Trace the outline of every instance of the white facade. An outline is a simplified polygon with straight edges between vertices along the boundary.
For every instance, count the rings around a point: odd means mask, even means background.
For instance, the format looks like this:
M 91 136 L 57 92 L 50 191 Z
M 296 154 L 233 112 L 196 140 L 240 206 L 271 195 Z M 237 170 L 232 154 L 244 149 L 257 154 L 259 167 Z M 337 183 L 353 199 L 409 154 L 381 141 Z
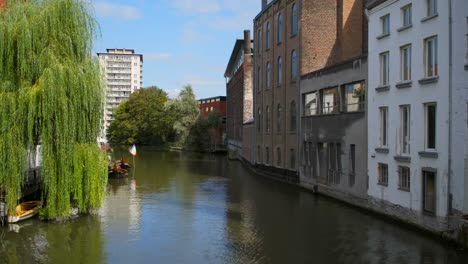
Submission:
M 435 224 L 428 224 L 435 228 L 442 227 L 451 207 L 461 213 L 468 213 L 468 173 L 466 173 L 468 156 L 467 112 L 468 94 L 468 71 L 464 68 L 467 62 L 468 0 L 387 0 L 369 10 L 369 73 L 368 128 L 369 140 L 368 150 L 369 196 L 378 201 L 408 209 L 414 216 L 411 221 L 426 224 L 433 219 Z M 406 176 L 409 168 L 409 181 Z M 453 25 L 449 22 L 452 15 Z M 385 164 L 388 169 L 385 176 Z
M 107 85 L 106 94 L 106 103 L 104 113 L 102 134 L 100 140 L 101 141 L 106 141 L 105 138 L 106 132 L 113 118 L 112 115 L 113 111 L 120 103 L 129 98 L 130 94 L 142 88 L 143 70 L 143 55 L 139 54 L 135 54 L 134 50 L 130 49 L 107 49 L 107 53 L 98 53 L 99 60 L 105 75 Z

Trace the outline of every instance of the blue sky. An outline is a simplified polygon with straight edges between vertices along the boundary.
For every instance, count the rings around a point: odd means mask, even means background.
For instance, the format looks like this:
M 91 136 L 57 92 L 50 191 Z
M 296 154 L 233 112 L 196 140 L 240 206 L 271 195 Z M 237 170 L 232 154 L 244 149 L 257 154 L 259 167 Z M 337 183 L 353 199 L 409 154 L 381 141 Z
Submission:
M 261 5 L 260 0 L 119 0 L 92 0 L 102 35 L 95 41 L 95 52 L 105 52 L 106 48 L 131 48 L 144 55 L 143 83 L 144 87 L 155 85 L 167 91 L 171 97 L 177 95 L 183 85 L 188 84 L 192 85 L 198 98 L 202 98 L 220 95 L 225 95 L 225 85 L 224 72 L 236 38 L 242 38 L 244 29 L 252 29 L 253 19 L 260 11 Z

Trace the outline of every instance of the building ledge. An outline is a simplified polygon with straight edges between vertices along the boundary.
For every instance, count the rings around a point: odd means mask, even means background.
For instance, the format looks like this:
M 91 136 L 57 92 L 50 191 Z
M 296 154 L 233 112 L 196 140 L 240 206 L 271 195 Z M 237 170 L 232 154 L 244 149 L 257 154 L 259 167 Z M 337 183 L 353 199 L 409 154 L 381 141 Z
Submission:
M 398 186 L 398 190 L 406 192 L 410 192 L 410 189 L 409 188 L 399 187 Z
M 388 183 L 378 182 L 377 184 L 381 186 L 388 187 Z
M 421 23 L 423 23 L 434 18 L 438 17 L 438 13 L 435 13 L 435 14 L 428 16 L 422 19 L 421 18 Z
M 406 30 L 410 28 L 412 28 L 413 25 L 411 24 L 404 26 L 397 29 L 398 33 L 399 32 Z
M 378 153 L 387 154 L 389 153 L 389 149 L 387 148 L 375 148 L 375 151 Z
M 420 151 L 419 154 L 420 157 L 429 158 L 438 158 L 438 153 L 436 152 L 424 151 Z
M 411 157 L 405 156 L 401 156 L 397 155 L 399 156 L 394 156 L 394 159 L 399 162 L 401 162 L 410 163 L 411 161 Z
M 386 34 L 382 34 L 376 37 L 376 39 L 382 39 L 387 37 L 390 36 L 390 33 L 384 33 Z
M 432 172 L 437 173 L 437 169 L 436 168 L 428 167 L 424 167 L 423 166 L 422 171 Z
M 419 84 L 424 84 L 422 85 L 427 84 L 434 83 L 438 82 L 439 78 L 439 76 L 435 76 L 433 77 L 429 77 L 421 79 L 417 82 L 419 82 Z
M 399 89 L 409 88 L 412 87 L 412 81 L 410 80 L 408 81 L 403 81 L 396 84 L 395 87 Z
M 382 92 L 391 90 L 390 89 L 390 85 L 385 85 L 387 86 L 380 86 L 374 89 L 378 92 Z

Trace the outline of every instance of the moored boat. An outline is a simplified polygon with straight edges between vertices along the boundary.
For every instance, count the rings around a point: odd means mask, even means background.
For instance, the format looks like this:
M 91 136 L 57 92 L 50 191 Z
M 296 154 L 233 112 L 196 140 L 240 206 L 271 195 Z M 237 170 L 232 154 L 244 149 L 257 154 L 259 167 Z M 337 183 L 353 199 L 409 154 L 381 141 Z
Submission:
M 15 223 L 24 220 L 28 219 L 38 214 L 39 210 L 41 207 L 41 202 L 39 201 L 27 201 L 29 202 L 24 202 L 19 204 L 16 208 L 15 213 L 14 215 L 8 215 L 8 223 Z
M 128 175 L 128 171 L 127 170 L 122 168 L 118 163 L 114 163 L 112 167 L 109 167 L 109 175 L 108 173 L 109 178 L 123 178 L 127 176 Z

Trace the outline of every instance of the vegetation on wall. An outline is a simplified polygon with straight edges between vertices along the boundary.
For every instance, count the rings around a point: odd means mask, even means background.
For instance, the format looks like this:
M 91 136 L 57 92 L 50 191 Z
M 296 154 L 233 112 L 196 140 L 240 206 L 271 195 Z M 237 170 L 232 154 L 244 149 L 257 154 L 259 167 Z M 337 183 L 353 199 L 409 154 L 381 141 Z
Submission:
M 77 206 L 83 212 L 100 206 L 107 178 L 107 163 L 96 142 L 99 132 L 103 108 L 104 88 L 101 77 L 98 61 L 92 58 L 92 42 L 95 37 L 97 25 L 88 5 L 82 1 L 74 0 L 9 0 L 4 8 L 8 11 L 0 11 L 0 163 L 4 165 L 0 171 L 0 189 L 5 189 L 7 210 L 13 212 L 17 203 L 27 166 L 28 153 L 33 153 L 36 145 L 42 145 L 42 175 L 46 205 L 42 212 L 45 217 L 50 218 L 68 215 L 72 206 Z

